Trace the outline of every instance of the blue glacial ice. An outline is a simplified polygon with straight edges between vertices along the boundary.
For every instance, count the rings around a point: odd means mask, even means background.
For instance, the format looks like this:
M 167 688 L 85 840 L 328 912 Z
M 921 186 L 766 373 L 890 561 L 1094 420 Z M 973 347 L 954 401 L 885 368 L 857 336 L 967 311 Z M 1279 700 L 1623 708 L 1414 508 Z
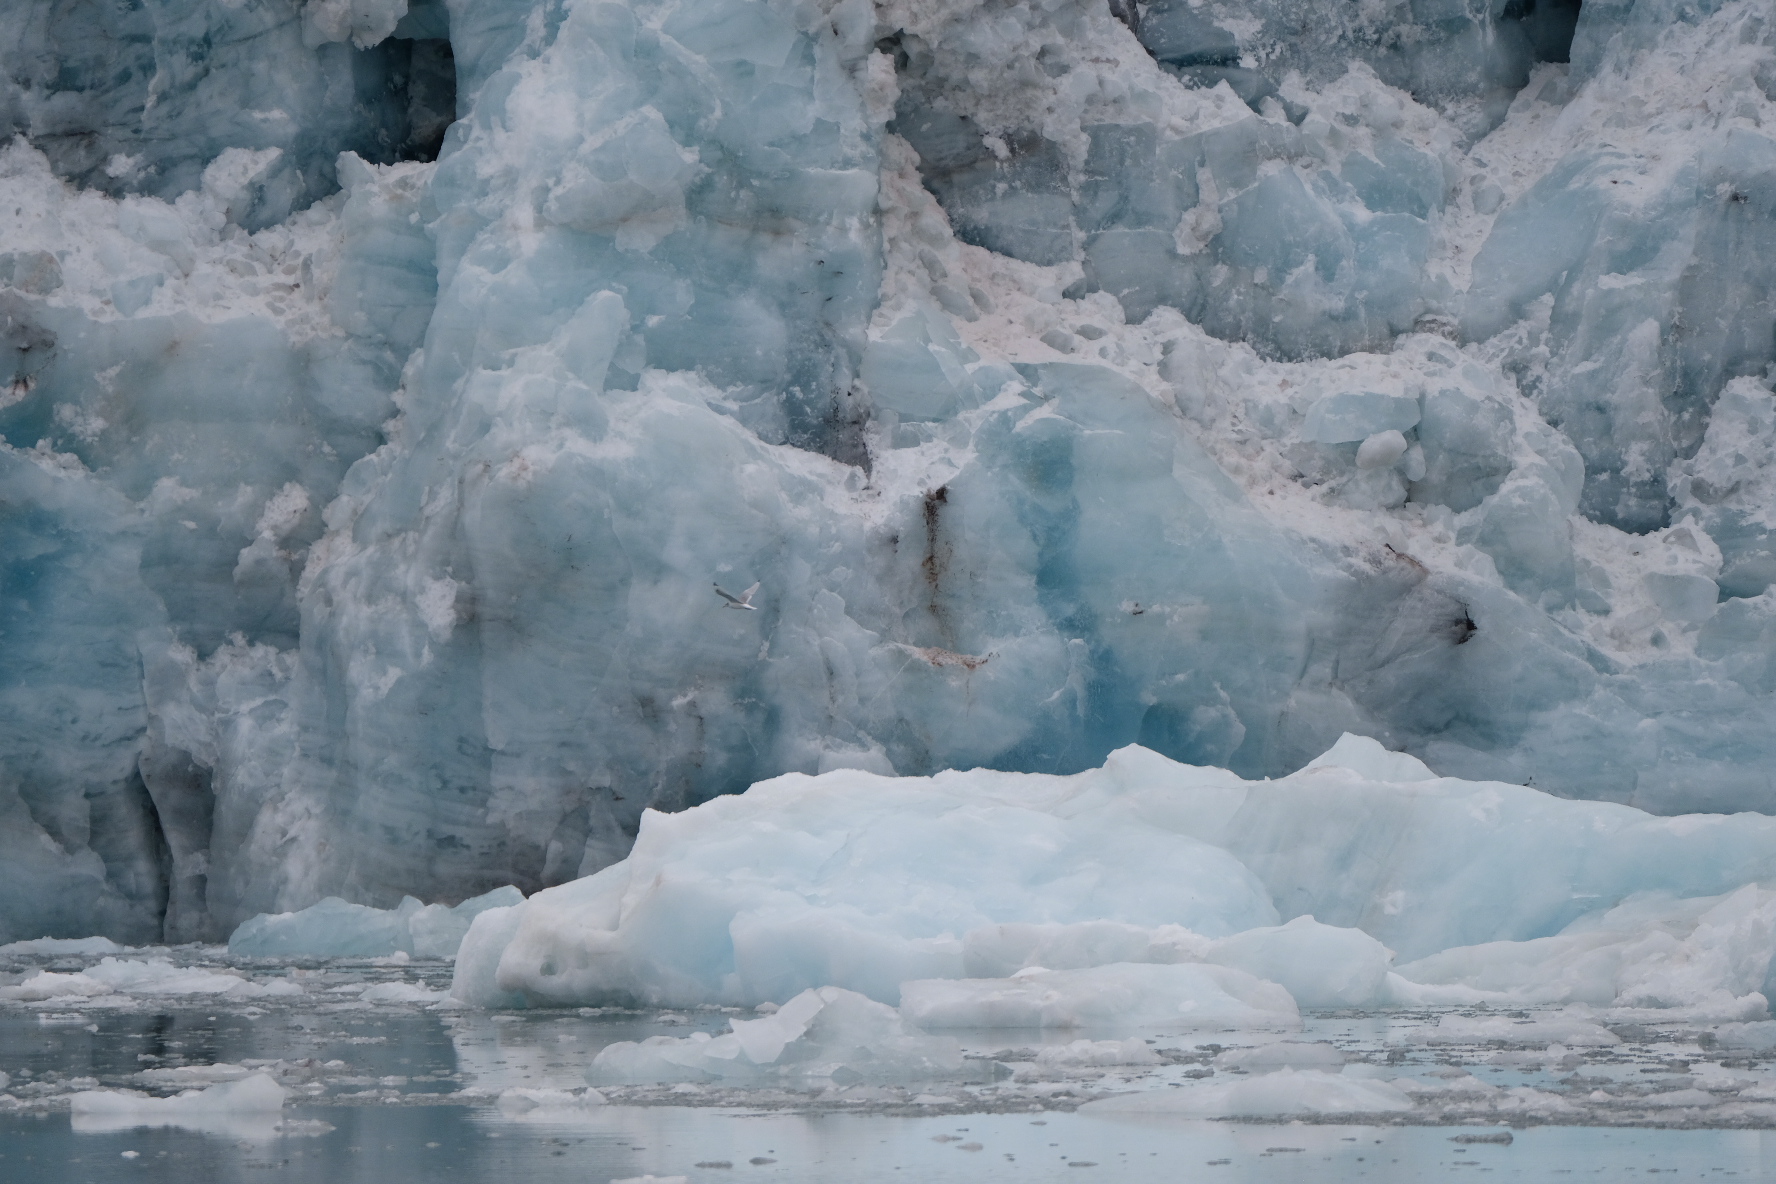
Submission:
M 330 897 L 299 911 L 272 915 L 260 914 L 243 923 L 229 937 L 228 948 L 231 955 L 258 958 L 301 957 L 389 957 L 400 954 L 426 958 L 454 957 L 474 918 L 489 909 L 508 907 L 524 902 L 520 890 L 507 886 L 455 905 L 426 904 L 407 896 L 394 910 L 381 910 Z
M 593 875 L 478 915 L 457 953 L 453 998 L 483 1006 L 770 1007 L 818 989 L 841 988 L 895 1008 L 917 1028 L 1300 1028 L 1299 1008 L 1565 1004 L 1736 1021 L 1764 1016 L 1776 970 L 1776 895 L 1760 884 L 1776 876 L 1776 820 L 1764 815 L 1656 817 L 1623 805 L 1565 800 L 1526 787 L 1437 777 L 1415 759 L 1352 736 L 1290 777 L 1247 782 L 1224 770 L 1181 765 L 1136 746 L 1114 752 L 1103 768 L 1067 776 L 968 771 L 895 779 L 860 770 L 789 775 L 675 814 L 648 812 L 630 857 Z
M 0 50 L 0 390 L 0 939 L 221 940 L 251 918 L 349 907 L 391 953 L 432 940 L 386 917 L 408 897 L 450 907 L 508 886 L 533 901 L 477 918 L 485 990 L 549 999 L 556 978 L 648 998 L 762 999 L 831 984 L 890 1002 L 901 981 L 1093 971 L 1107 949 L 1171 949 L 1328 1004 L 1414 989 L 1585 1000 L 1745 998 L 1764 980 L 1728 949 L 1762 925 L 1762 815 L 1674 826 L 1653 816 L 1772 810 L 1776 751 L 1776 394 L 1776 25 L 1758 0 L 1447 5 L 1231 0 L 1128 6 L 840 0 L 490 0 L 486 3 L 151 0 L 125 11 L 26 2 Z M 1002 878 L 1003 901 L 939 886 L 885 923 L 866 883 L 804 949 L 772 883 L 744 881 L 745 845 L 672 853 L 701 823 L 819 776 L 919 802 L 898 825 Z M 655 966 L 652 937 L 545 977 L 536 920 L 567 898 L 605 909 L 616 883 L 650 860 L 723 887 L 690 913 L 712 936 Z M 1276 808 L 1132 829 L 984 800 L 1161 758 L 1230 772 L 1152 774 Z M 1283 804 L 1343 732 L 1372 737 L 1425 771 L 1420 831 L 1391 811 L 1393 773 L 1343 787 L 1339 811 Z M 1592 969 L 1532 983 L 1448 951 L 1532 939 Z M 1054 856 L 1128 869 L 1084 903 L 1023 858 L 1037 833 L 1063 844 Z M 1675 950 L 1712 950 L 1706 988 L 1623 974 L 1655 928 Z M 1295 942 L 1347 970 L 1289 983 Z M 898 849 L 866 801 L 850 822 Z M 590 914 L 564 936 L 625 930 Z M 716 596 L 759 585 L 748 612 Z

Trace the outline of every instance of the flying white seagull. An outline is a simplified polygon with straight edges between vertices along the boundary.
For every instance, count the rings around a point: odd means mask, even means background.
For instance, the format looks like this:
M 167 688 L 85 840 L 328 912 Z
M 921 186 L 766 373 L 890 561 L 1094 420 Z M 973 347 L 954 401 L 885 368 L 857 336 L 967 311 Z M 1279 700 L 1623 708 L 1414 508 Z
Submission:
M 718 585 L 714 586 L 715 592 L 727 602 L 722 607 L 730 609 L 757 611 L 757 607 L 750 603 L 752 598 L 761 585 L 756 582 L 737 597 L 725 591 Z

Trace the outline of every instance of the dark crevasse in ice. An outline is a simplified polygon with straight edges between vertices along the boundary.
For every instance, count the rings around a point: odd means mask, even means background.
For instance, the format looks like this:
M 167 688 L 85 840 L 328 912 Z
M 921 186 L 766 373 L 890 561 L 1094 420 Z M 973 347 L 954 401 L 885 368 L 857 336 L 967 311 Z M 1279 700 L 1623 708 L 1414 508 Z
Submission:
M 245 917 L 339 895 L 378 905 L 563 883 L 624 856 L 644 808 L 679 809 L 786 771 L 1079 770 L 1128 742 L 1257 777 L 1290 772 L 1349 729 L 1418 755 L 1437 771 L 1674 811 L 1772 806 L 1776 409 L 1767 370 L 1776 358 L 1776 28 L 1753 0 L 1455 4 L 1205 0 L 1204 4 L 618 3 L 147 0 L 125 7 L 25 3 L 0 36 L 0 233 L 0 876 L 0 937 L 102 931 L 130 939 L 218 937 Z
M 24 135 L 47 156 L 58 174 L 114 195 L 141 193 L 170 199 L 197 186 L 203 171 L 226 149 L 279 150 L 279 159 L 253 177 L 247 208 L 234 210 L 236 223 L 251 230 L 274 224 L 338 188 L 334 158 L 348 150 L 376 163 L 435 159 L 445 128 L 455 117 L 455 72 L 443 3 L 419 5 L 384 39 L 359 44 L 282 3 L 248 3 L 230 7 L 193 0 L 150 0 L 109 9 L 93 4 L 25 5 L 8 24 L 0 89 L 0 132 Z

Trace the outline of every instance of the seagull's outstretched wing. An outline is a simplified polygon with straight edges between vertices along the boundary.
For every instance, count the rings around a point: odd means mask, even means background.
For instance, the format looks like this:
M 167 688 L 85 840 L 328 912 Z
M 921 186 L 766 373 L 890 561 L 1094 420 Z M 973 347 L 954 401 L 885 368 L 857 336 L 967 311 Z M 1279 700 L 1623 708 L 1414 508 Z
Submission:
M 750 604 L 751 599 L 760 586 L 757 582 L 737 597 L 724 590 L 718 585 L 714 585 L 715 592 L 727 602 L 724 607 L 729 608 L 756 611 L 756 607 Z

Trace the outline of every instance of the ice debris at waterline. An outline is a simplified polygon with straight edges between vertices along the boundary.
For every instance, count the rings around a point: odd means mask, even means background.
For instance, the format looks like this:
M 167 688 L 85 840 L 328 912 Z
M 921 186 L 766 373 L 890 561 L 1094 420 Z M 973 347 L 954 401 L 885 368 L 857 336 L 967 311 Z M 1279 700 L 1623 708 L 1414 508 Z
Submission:
M 229 956 L 225 948 L 193 946 L 122 949 L 101 956 L 53 955 L 18 948 L 35 942 L 0 948 L 0 1006 L 36 1013 L 40 1023 L 86 1025 L 90 1016 L 155 1013 L 184 1008 L 237 1008 L 256 1016 L 268 1008 L 305 1007 L 322 1000 L 332 1007 L 371 1012 L 438 1005 L 445 1001 L 450 968 L 444 960 L 418 961 L 403 953 L 384 958 L 336 960 L 308 968 Z M 182 1079 L 151 1080 L 150 1084 L 165 1085 Z
M 273 957 L 301 956 L 338 957 L 390 956 L 400 954 L 434 958 L 454 956 L 474 917 L 491 908 L 511 906 L 523 902 L 524 894 L 509 885 L 453 906 L 425 905 L 409 896 L 394 910 L 380 910 L 330 897 L 297 912 L 256 916 L 241 924 L 227 941 L 231 955 Z
M 257 978 L 291 986 L 277 996 L 68 996 L 0 1001 L 0 1115 L 66 1113 L 80 1095 L 107 1093 L 111 1115 L 75 1113 L 79 1131 L 161 1122 L 244 1139 L 320 1133 L 336 1107 L 443 1106 L 460 1122 L 459 1106 L 481 1107 L 477 1122 L 513 1120 L 555 1126 L 597 1123 L 606 1106 L 711 1106 L 853 1114 L 945 1114 L 1093 1110 L 1257 1119 L 1458 1123 L 1757 1126 L 1776 1125 L 1776 1021 L 1722 1019 L 1701 1009 L 1565 1005 L 1413 1007 L 1388 1012 L 1302 1011 L 1296 1023 L 1254 1027 L 1168 1023 L 1134 1034 L 1007 1028 L 918 1029 L 894 1008 L 836 988 L 820 988 L 775 1007 L 644 1011 L 607 1007 L 496 1012 L 436 1002 L 450 969 L 443 961 L 391 957 L 276 966 L 241 959 Z M 211 1088 L 268 1075 L 304 1113 L 218 1112 L 230 1093 Z M 139 949 L 120 955 L 0 954 L 0 974 L 65 973 L 109 959 L 163 955 Z M 221 975 L 241 969 L 222 947 L 183 946 L 163 953 L 183 971 Z M 1132 968 L 1127 964 L 1069 972 L 1032 971 L 1015 981 L 1062 974 L 1111 980 Z M 1132 964 L 1136 972 L 1215 971 L 1213 964 Z M 209 1101 L 166 1109 L 158 1101 L 196 1089 Z
M 841 987 L 891 1006 L 922 1027 L 1299 1027 L 1298 1008 L 1371 1008 L 1403 1005 L 1581 1003 L 1742 1020 L 1764 1016 L 1776 937 L 1776 851 L 1776 819 L 1761 815 L 1657 817 L 1619 804 L 1568 801 L 1527 787 L 1437 777 L 1416 760 L 1349 734 L 1319 760 L 1280 780 L 1247 781 L 1225 770 L 1182 765 L 1139 747 L 1118 750 L 1101 769 L 1065 776 L 978 771 L 899 779 L 858 770 L 785 776 L 676 814 L 647 813 L 630 857 L 594 875 L 477 916 L 457 955 L 452 995 L 458 1002 L 499 1007 L 586 1005 L 745 1006 L 782 1002 L 813 988 Z
M 163 957 L 133 958 L 107 957 L 92 966 L 76 972 L 39 971 L 12 985 L 0 986 L 0 999 L 27 1002 L 53 1002 L 59 1005 L 88 1003 L 133 1005 L 137 1000 L 198 996 L 239 1001 L 301 996 L 301 987 L 282 978 L 256 981 L 234 972 L 180 966 Z
M 961 1047 L 953 1040 L 907 1029 L 894 1009 L 848 990 L 826 987 L 803 991 L 769 1014 L 754 1019 L 732 1019 L 730 1032 L 712 1037 L 703 1031 L 682 1039 L 662 1035 L 639 1042 L 614 1042 L 599 1052 L 586 1075 L 594 1085 L 717 1081 L 732 1085 L 769 1082 L 809 1084 L 940 1080 L 965 1076 Z M 969 1066 L 978 1077 L 982 1066 Z
M 1672 812 L 1776 806 L 1775 592 L 1776 354 L 1776 31 L 1765 0 L 1629 0 L 1423 7 L 1404 0 L 1162 0 L 1125 24 L 1103 0 L 930 4 L 899 0 L 478 0 L 476 4 L 157 0 L 119 7 L 14 0 L 1 42 L 0 282 L 0 939 L 103 934 L 124 943 L 219 941 L 243 921 L 337 898 L 376 907 L 562 884 L 624 858 L 644 808 L 679 809 L 790 771 L 1086 770 L 1128 743 L 1253 777 L 1286 773 L 1351 729 L 1448 773 Z M 727 612 L 711 585 L 754 592 L 750 612 Z

